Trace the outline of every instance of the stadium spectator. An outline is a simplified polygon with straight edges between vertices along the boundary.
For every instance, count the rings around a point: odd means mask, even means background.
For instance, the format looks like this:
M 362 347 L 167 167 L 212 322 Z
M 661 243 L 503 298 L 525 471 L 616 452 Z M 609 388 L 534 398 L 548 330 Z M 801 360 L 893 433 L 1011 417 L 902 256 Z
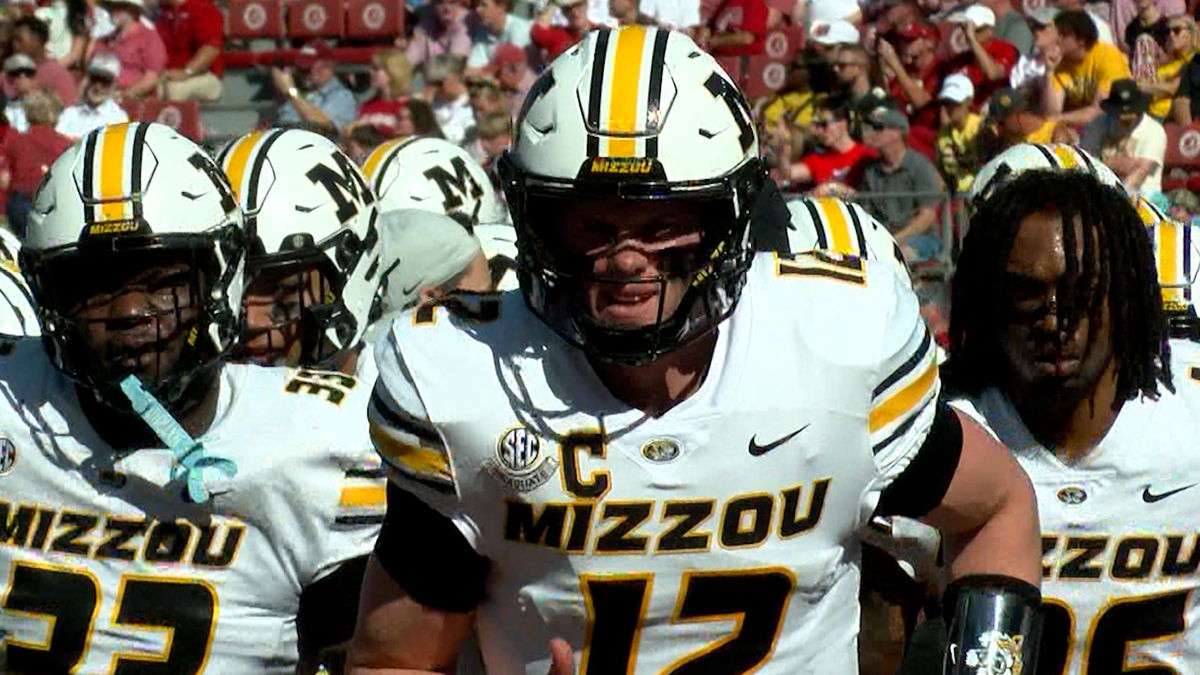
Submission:
M 861 38 L 860 31 L 852 24 L 844 20 L 839 20 L 830 22 L 819 21 L 812 24 L 809 31 L 809 40 L 829 51 L 835 51 L 841 47 L 859 44 Z
M 816 104 L 819 99 L 818 95 L 812 90 L 810 73 L 802 59 L 793 62 L 788 71 L 783 87 L 761 100 L 755 117 L 763 128 L 770 128 L 783 121 L 789 124 L 807 127 L 813 119 Z
M 935 143 L 937 165 L 946 183 L 954 192 L 965 193 L 972 185 L 976 171 L 983 165 L 978 146 L 979 136 L 982 125 L 982 117 L 971 109 L 975 94 L 971 79 L 960 72 L 946 76 L 938 97 L 942 108 L 942 122 Z
M 911 263 L 922 262 L 935 258 L 942 248 L 941 236 L 935 231 L 937 208 L 944 186 L 935 166 L 923 155 L 908 148 L 906 141 L 909 124 L 903 113 L 895 109 L 879 106 L 866 120 L 865 144 L 880 154 L 865 167 L 862 191 L 858 199 L 880 222 L 886 225 L 904 250 L 906 259 Z
M 790 166 L 786 180 L 798 186 L 814 185 L 821 194 L 843 194 L 848 192 L 845 188 L 857 189 L 861 186 L 864 170 L 868 163 L 877 157 L 875 152 L 854 140 L 850 135 L 848 110 L 844 103 L 827 99 L 819 103 L 811 127 L 819 146 L 817 150 L 806 154 Z
M 1200 118 L 1200 52 L 1189 60 L 1181 73 L 1179 87 L 1172 102 L 1172 119 L 1179 124 L 1189 125 L 1196 119 Z
M 829 22 L 844 20 L 856 25 L 862 22 L 862 13 L 859 4 L 856 0 L 810 0 L 804 4 L 807 5 L 804 18 L 811 24 L 822 21 Z
M 485 116 L 496 113 L 510 115 L 517 112 L 509 107 L 509 100 L 502 91 L 498 82 L 489 78 L 473 78 L 468 80 L 468 88 L 469 100 L 474 118 L 477 125 Z
M 473 18 L 474 22 L 471 29 L 472 49 L 466 64 L 473 68 L 483 68 L 491 62 L 496 47 L 503 43 L 510 43 L 524 49 L 531 45 L 530 34 L 533 22 L 513 13 L 513 0 L 474 0 Z
M 1114 45 L 1099 42 L 1095 25 L 1089 15 L 1081 10 L 1067 10 L 1059 13 L 1054 20 L 1061 48 L 1059 63 L 1054 63 L 1048 58 L 1047 63 L 1054 66 L 1052 73 L 1046 80 L 1043 103 L 1045 112 L 1061 121 L 1071 124 L 1081 124 L 1089 122 L 1101 113 L 1099 102 L 1107 96 L 1114 81 L 1131 77 L 1129 67 L 1123 54 Z
M 706 26 L 699 29 L 700 44 L 715 56 L 748 56 L 761 55 L 764 50 L 769 12 L 765 0 L 724 0 Z
M 1069 11 L 1081 11 L 1086 13 L 1095 27 L 1098 41 L 1105 44 L 1115 45 L 1114 31 L 1105 17 L 1093 10 L 1089 3 L 1082 0 L 1054 0 L 1053 4 L 1060 12 Z
M 361 166 L 375 148 L 388 139 L 376 126 L 368 124 L 364 125 L 352 125 L 344 135 L 346 139 L 346 154 L 357 164 Z
M 509 110 L 519 110 L 528 92 L 535 82 L 537 75 L 530 67 L 526 51 L 514 45 L 508 44 L 497 45 L 492 61 L 486 70 L 487 74 L 496 79 L 502 92 L 509 98 Z
M 336 135 L 338 131 L 352 122 L 356 118 L 357 106 L 353 95 L 337 76 L 334 70 L 335 58 L 333 50 L 326 43 L 315 41 L 303 46 L 295 60 L 295 68 L 285 67 L 272 67 L 271 72 L 272 80 L 277 92 L 285 98 L 277 117 L 277 123 L 291 125 L 307 125 Z
M 378 51 L 372 57 L 371 81 L 374 94 L 359 106 L 357 118 L 351 123 L 351 127 L 372 126 L 386 139 L 404 135 L 411 135 L 412 131 L 401 132 L 401 115 L 409 115 L 407 126 L 411 128 L 411 115 L 406 106 L 407 99 L 412 95 L 412 71 L 407 61 L 404 51 L 397 49 Z
M 657 25 L 665 28 L 694 34 L 699 28 L 701 24 L 701 4 L 699 0 L 643 0 L 640 4 L 641 11 L 652 18 Z
M 976 110 L 989 99 L 994 91 L 1007 85 L 1009 74 L 1019 57 L 1017 48 L 994 35 L 996 19 L 993 11 L 978 3 L 950 16 L 952 22 L 961 23 L 970 49 L 944 62 L 941 72 L 943 76 L 953 73 L 962 73 L 969 77 L 974 87 Z
M 1161 121 L 1166 119 L 1170 113 L 1172 97 L 1180 87 L 1182 71 L 1196 53 L 1196 24 L 1189 16 L 1178 16 L 1169 20 L 1167 44 L 1163 62 L 1158 65 L 1153 78 L 1139 79 L 1138 83 L 1142 90 L 1150 94 L 1152 99 L 1149 112 L 1152 116 Z
M 433 0 L 430 4 L 420 8 L 417 13 L 418 18 L 413 29 L 411 38 L 405 47 L 405 55 L 411 68 L 419 69 L 434 56 L 445 54 L 467 57 L 471 54 L 472 42 L 468 22 L 470 11 L 462 0 Z
M 1061 60 L 1058 33 L 1053 21 L 1059 11 L 1051 6 L 1029 11 L 1027 19 L 1033 35 L 1034 47 L 1030 54 L 1020 56 L 1009 75 L 1009 86 L 1019 90 L 1027 90 L 1039 99 L 1045 87 L 1045 78 L 1050 69 L 1047 60 Z
M 888 84 L 888 90 L 891 97 L 917 130 L 917 134 L 923 138 L 926 146 L 931 147 L 933 138 L 939 125 L 939 108 L 935 99 L 940 83 L 940 63 L 934 50 L 939 36 L 933 28 L 923 23 L 914 23 L 902 29 L 893 31 L 891 35 L 897 42 L 895 47 L 890 39 L 882 38 L 878 40 L 877 50 Z
M 0 152 L 8 169 L 0 175 L 0 188 L 8 193 L 6 208 L 9 226 L 18 237 L 24 238 L 33 195 L 48 169 L 63 151 L 72 145 L 72 140 L 54 130 L 62 106 L 53 94 L 41 92 L 32 92 L 23 101 L 28 127 L 26 131 L 8 134 L 0 147 Z
M 1147 114 L 1150 99 L 1131 78 L 1115 81 L 1107 98 L 1100 103 L 1103 114 L 1094 119 L 1085 129 L 1080 144 L 1086 151 L 1099 158 L 1115 172 L 1129 190 L 1150 196 L 1161 192 L 1161 181 L 1167 143 L 1167 137 L 1163 126 Z
M 120 64 L 112 54 L 103 53 L 95 55 L 89 64 L 83 83 L 83 93 L 79 102 L 65 109 L 59 117 L 56 130 L 73 141 L 77 140 L 92 130 L 106 125 L 128 121 L 128 115 L 113 98 L 116 91 L 115 84 L 119 74 Z
M 1133 50 L 1139 36 L 1143 34 L 1149 34 L 1161 49 L 1166 49 L 1170 30 L 1168 17 L 1159 9 L 1157 0 L 1136 0 L 1137 15 L 1127 25 L 1124 30 L 1124 43 L 1129 51 Z
M 511 118 L 505 114 L 491 114 L 484 117 L 476 127 L 474 143 L 468 149 L 484 168 L 493 183 L 493 187 L 499 187 L 499 180 L 495 170 L 495 161 L 505 150 L 511 146 L 513 139 Z
M 642 25 L 651 26 L 655 25 L 654 18 L 640 11 L 640 0 L 608 0 L 609 12 L 618 25 Z
M 433 110 L 434 116 L 446 140 L 457 145 L 462 143 L 467 133 L 474 124 L 474 116 L 470 104 L 470 99 L 464 76 L 465 64 L 461 56 L 441 55 L 431 60 L 425 67 L 426 98 Z
M 35 83 L 36 70 L 33 62 L 27 55 L 15 53 L 7 58 L 4 63 L 4 75 L 5 89 L 11 92 L 6 98 L 4 110 L 4 115 L 9 125 L 14 131 L 23 132 L 28 129 L 28 122 L 25 115 L 24 100 L 29 96 L 39 90 Z
M 13 23 L 12 48 L 13 54 L 23 54 L 29 57 L 36 66 L 35 83 L 37 88 L 54 94 L 64 105 L 72 105 L 78 98 L 78 84 L 75 79 L 62 64 L 47 54 L 46 45 L 49 38 L 49 26 L 43 21 L 30 15 L 18 19 Z
M 1056 122 L 1036 113 L 1031 109 L 1023 91 L 1012 88 L 998 90 L 989 102 L 988 109 L 988 121 L 998 140 L 995 145 L 984 145 L 982 159 L 987 160 L 1013 145 L 1024 143 L 1049 143 L 1055 141 Z
M 49 28 L 49 38 L 46 43 L 46 52 L 49 57 L 57 61 L 69 70 L 81 63 L 87 47 L 90 3 L 85 0 L 53 0 L 42 4 L 34 12 L 34 16 L 45 22 Z
M 532 43 L 544 52 L 544 58 L 547 62 L 565 51 L 569 47 L 582 39 L 583 35 L 595 27 L 588 17 L 588 7 L 587 0 L 551 0 L 544 11 L 540 14 L 531 29 L 530 35 Z M 566 20 L 565 25 L 556 25 L 551 22 L 560 13 Z
M 164 75 L 163 95 L 169 100 L 176 101 L 192 100 L 213 101 L 220 99 L 222 91 L 221 78 L 224 72 L 222 52 L 224 45 L 224 16 L 212 0 L 160 0 L 156 27 L 165 45 L 167 54 L 167 69 Z
M 1034 41 L 1033 35 L 1025 16 L 1017 9 L 1012 0 L 983 0 L 983 5 L 990 9 L 994 14 L 995 20 L 995 36 L 1000 39 L 1012 45 L 1024 56 L 1033 53 Z
M 429 103 L 414 96 L 407 101 L 408 116 L 402 115 L 400 119 L 401 136 L 406 136 L 403 130 L 407 128 L 406 116 L 411 121 L 412 129 L 412 135 L 439 138 L 446 138 L 438 123 L 432 107 Z
M 110 35 L 97 43 L 96 52 L 112 52 L 120 62 L 120 75 L 116 85 L 124 98 L 139 98 L 155 95 L 160 77 L 166 68 L 167 56 L 162 38 L 155 29 L 142 20 L 146 0 L 104 0 L 103 4 L 110 16 L 115 29 Z

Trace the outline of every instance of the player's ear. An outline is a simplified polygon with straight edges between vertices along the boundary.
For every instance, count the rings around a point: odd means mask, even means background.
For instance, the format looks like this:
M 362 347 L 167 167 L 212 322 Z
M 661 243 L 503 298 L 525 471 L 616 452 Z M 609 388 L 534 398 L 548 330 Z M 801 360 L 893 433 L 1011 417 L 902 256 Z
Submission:
M 433 304 L 445 297 L 445 292 L 439 286 L 433 285 L 424 285 L 418 291 L 418 306 L 425 306 Z

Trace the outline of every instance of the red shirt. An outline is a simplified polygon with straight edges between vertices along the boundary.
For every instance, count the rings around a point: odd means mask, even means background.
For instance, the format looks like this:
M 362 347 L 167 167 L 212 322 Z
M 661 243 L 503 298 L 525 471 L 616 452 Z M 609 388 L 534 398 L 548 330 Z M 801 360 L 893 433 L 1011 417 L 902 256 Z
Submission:
M 754 35 L 754 41 L 746 45 L 714 47 L 709 50 L 714 56 L 759 55 L 763 53 L 765 38 L 767 30 L 768 8 L 764 0 L 728 0 L 721 8 L 721 12 L 711 20 L 710 24 L 714 33 L 741 31 L 748 31 Z
M 925 91 L 929 92 L 931 99 L 929 103 L 920 108 L 914 108 L 897 79 L 892 79 L 889 85 L 889 94 L 897 103 L 900 109 L 907 115 L 911 125 L 923 127 L 936 131 L 940 125 L 940 113 L 937 99 L 941 78 L 940 64 L 936 59 L 927 70 L 918 76 Z
M 4 155 L 11 172 L 10 192 L 32 196 L 52 163 L 57 159 L 60 154 L 72 145 L 71 140 L 47 125 L 31 125 L 26 133 L 8 133 L 0 147 L 0 152 Z
M 97 52 L 106 51 L 114 54 L 122 66 L 117 81 L 118 88 L 124 90 L 137 83 L 149 72 L 161 74 L 166 67 L 166 55 L 162 40 L 157 31 L 138 21 L 123 32 L 117 32 L 97 44 Z
M 160 14 L 155 25 L 167 50 L 167 69 L 183 69 L 202 46 L 211 45 L 222 51 L 224 46 L 224 19 L 222 13 L 211 0 L 187 0 L 179 6 L 166 2 L 160 3 Z M 223 57 L 219 54 L 208 68 L 219 78 L 223 73 Z
M 978 110 L 982 104 L 989 100 L 996 90 L 1009 85 L 1008 75 L 1019 58 L 1019 52 L 1011 43 L 994 37 L 983 45 L 985 51 L 1004 69 L 1005 77 L 994 81 L 989 81 L 980 67 L 973 51 L 968 50 L 955 56 L 942 64 L 940 71 L 941 78 L 954 73 L 963 73 L 971 80 L 975 90 L 973 108 Z
M 873 159 L 877 157 L 877 153 L 864 145 L 855 142 L 850 149 L 844 152 L 827 151 L 819 153 L 809 153 L 799 160 L 807 166 L 812 176 L 813 185 L 818 185 L 831 181 L 841 182 L 851 187 L 859 187 L 865 166 Z

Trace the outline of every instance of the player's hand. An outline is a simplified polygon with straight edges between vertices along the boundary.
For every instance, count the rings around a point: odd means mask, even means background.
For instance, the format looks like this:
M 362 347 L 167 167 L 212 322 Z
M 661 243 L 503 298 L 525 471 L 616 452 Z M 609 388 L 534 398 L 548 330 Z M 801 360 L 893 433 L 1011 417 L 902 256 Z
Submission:
M 559 638 L 555 638 L 550 641 L 550 647 L 551 665 L 547 675 L 573 675 L 574 671 L 573 649 L 567 641 Z

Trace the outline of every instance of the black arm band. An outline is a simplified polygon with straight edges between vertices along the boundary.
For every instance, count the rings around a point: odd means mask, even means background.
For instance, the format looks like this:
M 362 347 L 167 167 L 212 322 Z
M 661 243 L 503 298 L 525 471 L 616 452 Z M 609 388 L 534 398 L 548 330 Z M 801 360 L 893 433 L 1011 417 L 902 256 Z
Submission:
M 875 513 L 881 516 L 904 516 L 912 518 L 919 518 L 927 514 L 940 504 L 958 467 L 962 449 L 962 427 L 958 416 L 945 402 L 939 401 L 929 433 L 910 464 L 881 494 Z
M 434 510 L 411 493 L 389 483 L 387 493 L 387 513 L 375 547 L 376 559 L 393 580 L 421 605 L 439 610 L 462 613 L 473 610 L 483 598 L 489 563 L 488 559 L 478 554 L 450 519 Z
M 1019 579 L 1002 575 L 969 575 L 953 581 L 946 589 L 943 606 L 949 633 L 942 675 L 974 675 L 981 672 L 996 673 L 1036 673 L 1036 661 L 1041 635 L 1041 594 L 1037 587 Z

